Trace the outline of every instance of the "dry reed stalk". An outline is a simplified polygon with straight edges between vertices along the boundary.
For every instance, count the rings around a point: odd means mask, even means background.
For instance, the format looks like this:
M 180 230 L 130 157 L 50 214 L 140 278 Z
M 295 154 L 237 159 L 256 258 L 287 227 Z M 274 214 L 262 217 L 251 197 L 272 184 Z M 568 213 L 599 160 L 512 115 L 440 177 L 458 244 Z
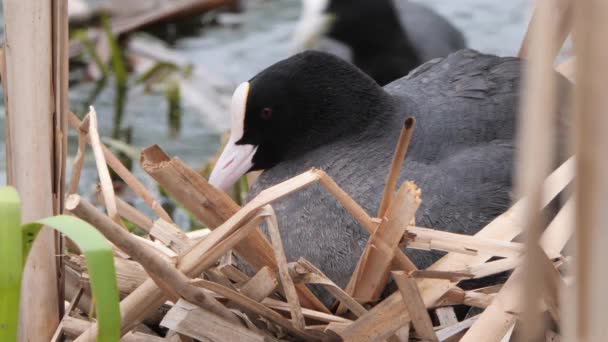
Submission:
M 279 277 L 283 289 L 290 307 L 291 316 L 294 326 L 300 329 L 305 329 L 305 322 L 304 317 L 302 314 L 300 303 L 293 281 L 289 274 L 289 270 L 287 265 L 287 261 L 282 242 L 275 213 L 271 206 L 265 206 L 262 210 L 266 211 L 268 215 L 265 221 L 267 226 L 268 232 L 274 252 L 275 258 L 277 264 Z
M 440 307 L 435 310 L 435 313 L 439 322 L 439 326 L 451 326 L 459 322 L 454 311 L 454 307 Z
M 270 295 L 274 292 L 278 285 L 278 281 L 274 272 L 270 268 L 266 266 L 259 271 L 248 281 L 240 288 L 240 292 L 252 299 L 258 302 L 260 302 Z
M 64 324 L 63 322 L 65 318 L 69 316 L 72 311 L 77 305 L 84 291 L 85 290 L 81 287 L 80 287 L 76 294 L 73 296 L 68 307 L 65 310 L 65 312 L 61 321 L 60 321 L 58 326 L 50 341 L 51 342 L 56 342 L 60 340 L 60 339 L 63 335 Z
M 522 95 L 522 103 L 520 109 L 518 133 L 518 153 L 516 163 L 515 189 L 518 196 L 528 198 L 528 205 L 524 217 L 526 229 L 526 251 L 523 268 L 523 282 L 514 286 L 524 286 L 523 295 L 519 300 L 523 301 L 522 326 L 522 339 L 533 341 L 543 339 L 545 328 L 545 322 L 542 316 L 541 304 L 547 281 L 541 260 L 546 257 L 538 243 L 547 220 L 541 212 L 541 194 L 544 180 L 549 173 L 556 153 L 554 148 L 556 127 L 555 122 L 557 80 L 553 64 L 556 55 L 570 31 L 570 0 L 562 1 L 563 10 L 555 21 L 556 4 L 552 1 L 542 0 L 537 2 L 536 10 L 523 45 L 527 51 L 528 65 L 523 76 L 523 86 L 525 90 Z M 487 321 L 479 320 L 475 325 L 486 331 L 500 330 L 482 326 Z M 501 292 L 510 290 L 505 286 Z M 503 297 L 499 295 L 496 300 Z M 517 300 L 518 296 L 511 299 Z M 498 319 L 503 322 L 508 320 Z
M 467 329 L 477 320 L 478 316 L 474 316 L 469 318 L 450 326 L 436 331 L 436 334 L 439 341 L 455 341 L 459 340 L 459 336 Z
M 4 0 L 3 4 L 5 44 L 5 72 L 2 76 L 6 102 L 6 139 L 8 184 L 16 187 L 21 199 L 22 222 L 31 222 L 41 218 L 53 215 L 59 200 L 56 186 L 60 177 L 53 163 L 56 139 L 53 135 L 56 126 L 53 115 L 55 109 L 52 88 L 54 67 L 51 28 L 53 24 L 53 7 L 50 1 L 25 0 L 21 1 Z M 60 315 L 59 303 L 64 304 L 58 293 L 56 256 L 60 253 L 56 249 L 56 237 L 53 230 L 45 228 L 38 236 L 26 264 L 22 280 L 19 327 L 19 340 L 50 340 L 58 326 Z
M 377 215 L 378 218 L 383 218 L 391 203 L 395 190 L 396 184 L 406 156 L 408 147 L 412 137 L 415 120 L 413 117 L 408 117 L 405 121 L 398 140 L 394 153 L 382 198 Z
M 425 270 L 418 270 L 409 273 L 408 275 L 413 278 L 423 278 L 442 279 L 446 279 L 452 281 L 460 281 L 465 279 L 469 279 L 473 277 L 473 274 L 464 272 L 441 271 Z
M 235 291 L 222 286 L 218 284 L 201 279 L 196 279 L 191 281 L 191 283 L 213 292 L 224 297 L 237 306 L 245 310 L 254 312 L 276 324 L 298 337 L 307 340 L 317 340 L 322 339 L 323 335 L 312 331 L 299 328 L 293 325 L 291 321 L 279 314 L 254 300 Z
M 553 1 L 545 0 L 536 1 L 537 5 L 524 37 L 518 54 L 519 58 L 525 59 L 529 58 L 531 48 L 530 47 L 531 42 L 534 38 L 533 27 L 542 21 L 541 6 L 545 6 L 544 1 L 551 4 L 544 9 L 547 11 L 551 21 L 547 21 L 546 23 L 556 28 L 555 30 L 556 44 L 551 46 L 551 49 L 545 51 L 550 55 L 552 60 L 556 57 L 569 34 L 570 34 L 572 26 L 573 0 L 557 0 Z
M 72 166 L 71 173 L 70 181 L 69 183 L 68 194 L 72 194 L 77 193 L 82 169 L 84 161 L 87 138 L 87 134 L 90 121 L 89 122 L 89 117 L 87 114 L 81 124 L 76 130 L 78 134 L 78 147 L 76 155 Z
M 300 258 L 297 263 L 294 263 L 296 267 L 301 269 L 296 280 L 299 282 L 309 284 L 316 284 L 321 285 L 330 293 L 351 311 L 357 318 L 368 311 L 359 303 L 327 277 L 318 269 L 313 264 L 302 258 Z
M 144 200 L 144 201 L 159 217 L 164 219 L 165 221 L 172 222 L 171 218 L 169 215 L 156 200 L 154 197 L 145 187 L 120 161 L 105 145 L 101 144 L 103 154 L 108 166 L 114 170 L 129 187 Z M 68 116 L 68 124 L 74 129 L 78 129 L 82 123 L 75 114 L 70 112 Z M 88 136 L 88 141 L 90 144 L 90 139 Z
M 148 233 L 150 233 L 151 229 L 153 228 L 154 222 L 144 214 L 123 200 L 119 197 L 116 197 L 116 202 L 119 215 L 130 222 L 134 224 L 139 228 Z M 166 220 L 162 222 L 167 222 Z
M 193 243 L 181 229 L 175 225 L 158 218 L 154 223 L 149 233 L 153 237 L 175 252 L 176 254 L 180 255 L 185 253 L 192 247 Z
M 352 295 L 360 300 L 367 301 L 376 299 L 385 287 L 390 275 L 390 268 L 395 252 L 399 248 L 398 244 L 420 203 L 420 191 L 413 182 L 404 182 L 390 205 L 382 222 L 370 237 L 364 250 L 354 273 L 350 281 L 354 283 L 352 287 Z
M 93 106 L 90 106 L 90 110 L 87 116 L 89 117 L 88 136 L 93 152 L 97 169 L 105 207 L 107 208 L 108 216 L 115 222 L 126 229 L 118 214 L 113 184 L 109 172 L 101 145 L 97 121 L 97 114 Z
M 407 274 L 401 271 L 394 271 L 392 273 L 408 313 L 411 318 L 411 323 L 418 334 L 422 339 L 432 341 L 438 341 L 437 337 L 434 332 L 432 323 L 423 301 L 419 292 L 417 283 L 414 278 L 409 277 Z
M 399 293 L 394 293 L 348 327 L 339 333 L 347 342 L 359 339 L 387 338 L 411 320 L 405 308 Z M 474 236 L 510 241 L 522 231 L 522 219 L 526 203 L 524 199 L 519 201 L 504 213 L 495 219 Z M 573 159 L 569 159 L 556 170 L 546 179 L 543 193 L 542 204 L 546 205 L 573 179 Z M 486 256 L 473 256 L 450 253 L 433 264 L 428 270 L 443 270 L 448 271 L 456 269 L 463 269 L 486 262 L 490 258 Z M 426 306 L 431 306 L 456 284 L 448 280 L 438 279 L 420 279 L 418 283 L 422 297 Z
M 474 255 L 478 253 L 507 258 L 516 257 L 522 254 L 524 250 L 523 244 L 514 242 L 508 242 L 490 239 L 486 239 L 468 235 L 452 233 L 438 230 L 419 227 L 415 227 L 409 226 L 406 235 L 408 242 L 408 247 L 413 248 L 431 250 L 431 249 L 448 251 L 449 252 L 457 252 L 461 251 L 461 253 Z
M 606 226 L 608 215 L 606 208 L 608 201 L 608 181 L 606 174 L 608 163 L 606 156 L 608 149 L 608 96 L 608 47 L 605 43 L 605 32 L 608 32 L 608 1 L 599 1 L 582 0 L 576 1 L 575 14 L 574 43 L 576 58 L 575 123 L 575 145 L 577 177 L 575 181 L 576 197 L 575 212 L 576 228 L 574 273 L 576 277 L 574 288 L 574 296 L 577 302 L 574 306 L 574 314 L 563 313 L 565 317 L 573 317 L 572 321 L 564 319 L 565 329 L 572 340 L 589 341 L 598 341 L 606 339 L 606 290 L 608 286 L 608 272 L 602 261 L 607 259 L 608 232 Z
M 253 330 L 225 320 L 218 319 L 218 317 L 202 309 L 195 305 L 180 299 L 164 317 L 161 326 L 165 327 L 181 334 L 204 341 L 268 341 L 267 337 Z

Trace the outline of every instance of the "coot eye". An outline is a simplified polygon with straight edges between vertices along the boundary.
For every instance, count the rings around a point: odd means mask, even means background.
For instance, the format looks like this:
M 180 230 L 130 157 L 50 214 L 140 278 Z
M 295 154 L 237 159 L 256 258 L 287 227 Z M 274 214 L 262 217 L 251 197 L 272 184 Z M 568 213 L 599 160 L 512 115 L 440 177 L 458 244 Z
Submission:
M 264 120 L 270 120 L 272 117 L 273 111 L 272 113 L 272 108 L 266 107 L 262 109 L 261 114 L 261 118 Z

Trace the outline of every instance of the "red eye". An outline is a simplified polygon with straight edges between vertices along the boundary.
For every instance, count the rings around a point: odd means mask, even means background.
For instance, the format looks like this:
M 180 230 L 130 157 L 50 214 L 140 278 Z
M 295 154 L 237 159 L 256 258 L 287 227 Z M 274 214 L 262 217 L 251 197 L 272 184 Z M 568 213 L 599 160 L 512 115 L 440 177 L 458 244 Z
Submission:
M 272 113 L 272 108 L 266 107 L 264 108 L 263 108 L 260 115 L 263 120 L 270 120 L 272 117 L 273 111 Z

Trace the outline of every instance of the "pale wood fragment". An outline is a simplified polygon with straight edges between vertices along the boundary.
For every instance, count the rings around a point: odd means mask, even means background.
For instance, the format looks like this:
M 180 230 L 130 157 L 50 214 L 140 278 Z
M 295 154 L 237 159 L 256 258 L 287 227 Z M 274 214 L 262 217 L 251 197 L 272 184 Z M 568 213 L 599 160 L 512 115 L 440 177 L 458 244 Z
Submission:
M 433 328 L 432 323 L 421 296 L 416 281 L 403 272 L 397 271 L 399 272 L 391 272 L 399 289 L 403 301 L 411 318 L 411 322 L 418 335 L 427 340 L 434 341 L 438 340 Z

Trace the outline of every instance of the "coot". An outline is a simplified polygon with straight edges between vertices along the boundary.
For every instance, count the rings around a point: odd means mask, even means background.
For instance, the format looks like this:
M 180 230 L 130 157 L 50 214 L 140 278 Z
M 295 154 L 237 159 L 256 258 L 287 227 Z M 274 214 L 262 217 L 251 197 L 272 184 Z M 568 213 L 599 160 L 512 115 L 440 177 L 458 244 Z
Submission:
M 300 51 L 306 48 L 313 48 L 332 53 L 352 62 L 382 85 L 406 75 L 410 71 L 421 64 L 434 58 L 443 57 L 466 46 L 462 33 L 441 16 L 424 5 L 405 0 L 304 0 L 302 14 L 294 35 L 294 51 Z M 347 51 L 335 43 L 336 41 L 347 47 Z M 320 39 L 324 33 L 327 39 Z
M 330 54 L 312 51 L 303 52 L 273 65 L 238 87 L 233 96 L 231 136 L 209 179 L 213 185 L 227 190 L 242 174 L 252 170 L 265 170 L 251 189 L 250 199 L 264 189 L 315 167 L 324 170 L 372 216 L 377 212 L 395 145 L 406 116 L 412 115 L 418 120 L 399 181 L 412 180 L 422 189 L 422 202 L 416 214 L 416 225 L 463 234 L 473 234 L 509 207 L 511 200 L 515 132 L 522 62 L 515 58 L 503 58 L 463 49 L 443 59 L 433 60 L 417 68 L 407 76 L 383 87 L 357 68 Z M 287 256 L 291 262 L 302 256 L 316 265 L 341 287 L 347 284 L 369 235 L 326 190 L 314 185 L 274 203 Z M 425 268 L 438 258 L 438 253 L 408 249 L 406 253 L 419 268 Z

